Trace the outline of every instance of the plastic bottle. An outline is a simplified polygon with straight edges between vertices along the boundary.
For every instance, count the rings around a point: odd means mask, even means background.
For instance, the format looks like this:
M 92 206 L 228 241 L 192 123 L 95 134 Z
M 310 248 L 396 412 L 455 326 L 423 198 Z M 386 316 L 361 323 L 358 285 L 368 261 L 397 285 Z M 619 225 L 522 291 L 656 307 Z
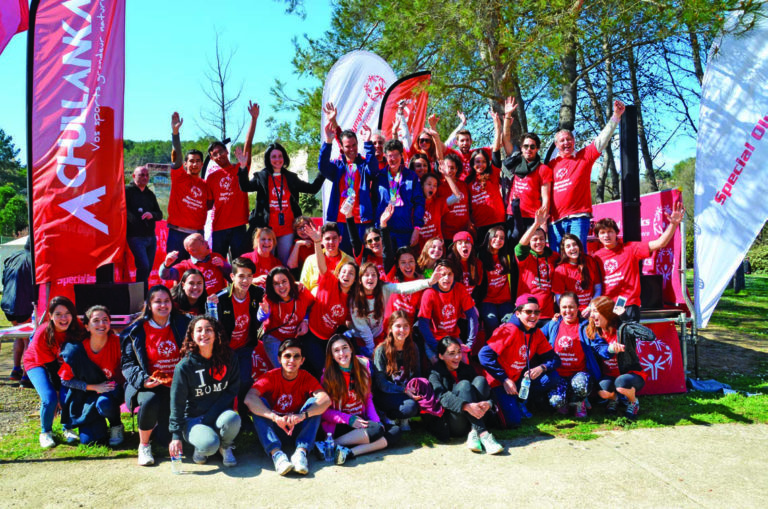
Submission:
M 329 432 L 325 441 L 324 457 L 324 461 L 330 463 L 334 461 L 335 443 L 331 433 Z
M 206 305 L 207 313 L 208 315 L 217 320 L 218 320 L 217 304 L 213 302 L 209 301 L 207 301 Z
M 527 400 L 529 394 L 529 390 L 531 381 L 527 373 L 523 378 L 518 396 L 519 400 Z

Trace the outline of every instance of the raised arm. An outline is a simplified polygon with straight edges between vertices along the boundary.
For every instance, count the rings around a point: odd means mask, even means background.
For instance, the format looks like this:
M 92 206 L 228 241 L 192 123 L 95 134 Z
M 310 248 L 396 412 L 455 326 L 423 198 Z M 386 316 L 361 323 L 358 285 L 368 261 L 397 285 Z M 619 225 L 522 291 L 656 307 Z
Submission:
M 436 155 L 438 160 L 442 160 L 444 156 L 445 152 L 445 146 L 440 138 L 439 134 L 436 127 L 440 118 L 433 114 L 428 117 L 428 121 L 430 128 L 424 130 L 429 134 L 432 139 L 436 149 Z
M 682 202 L 677 202 L 672 213 L 665 215 L 669 223 L 663 233 L 656 239 L 648 243 L 651 253 L 666 246 L 673 238 L 676 230 L 684 218 L 685 212 Z
M 316 256 L 318 269 L 320 274 L 324 274 L 327 270 L 327 265 L 325 255 L 321 245 L 322 237 L 319 230 L 313 225 L 307 224 L 302 227 L 303 231 L 312 242 L 313 242 Z
M 251 118 L 249 127 L 244 144 L 244 152 L 247 160 L 245 168 L 250 168 L 252 153 L 252 144 L 260 109 L 259 104 L 249 101 L 248 112 Z M 243 166 L 241 162 L 241 169 Z
M 465 128 L 467 123 L 465 114 L 461 111 L 457 111 L 457 116 L 459 117 L 460 121 L 456 128 L 454 130 L 449 136 L 445 142 L 445 146 L 449 147 L 453 147 L 454 143 L 459 131 Z
M 514 122 L 514 114 L 518 106 L 514 98 L 512 97 L 507 97 L 505 101 L 502 140 L 503 146 L 507 156 L 511 155 L 514 151 L 514 145 L 511 139 L 511 128 Z
M 171 121 L 172 131 L 172 155 L 173 159 L 171 168 L 176 169 L 181 167 L 183 162 L 182 150 L 180 140 L 180 128 L 183 123 L 183 119 L 180 117 L 178 112 L 173 112 Z
M 502 143 L 501 136 L 502 130 L 502 123 L 501 119 L 496 111 L 491 107 L 489 112 L 493 122 L 494 128 L 494 139 L 492 147 L 492 152 L 497 152 L 500 150 Z
M 598 135 L 593 142 L 597 150 L 602 153 L 608 146 L 614 132 L 620 121 L 620 119 L 625 110 L 625 106 L 623 102 L 615 99 L 613 106 L 614 111 L 612 116 L 606 125 Z
M 519 245 L 524 246 L 528 246 L 533 235 L 537 229 L 543 227 L 546 223 L 548 216 L 548 212 L 541 208 L 536 211 L 534 224 L 524 233 L 519 242 Z

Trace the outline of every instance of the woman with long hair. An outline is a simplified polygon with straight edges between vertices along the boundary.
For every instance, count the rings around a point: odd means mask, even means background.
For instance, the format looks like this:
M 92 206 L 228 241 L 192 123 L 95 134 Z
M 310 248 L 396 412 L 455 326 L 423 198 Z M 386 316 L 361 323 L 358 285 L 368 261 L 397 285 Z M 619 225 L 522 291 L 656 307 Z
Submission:
M 267 226 L 256 229 L 253 236 L 253 245 L 254 251 L 242 255 L 242 257 L 251 260 L 256 266 L 256 271 L 254 274 L 254 284 L 264 288 L 267 276 L 272 269 L 284 265 L 278 258 L 274 256 L 274 251 L 277 244 L 277 238 L 274 230 Z
M 290 268 L 296 280 L 300 279 L 301 270 L 306 259 L 314 253 L 314 242 L 309 238 L 305 232 L 305 226 L 313 227 L 313 222 L 309 217 L 303 216 L 299 216 L 294 221 L 293 225 L 295 242 L 285 265 Z
M 223 329 L 218 322 L 207 316 L 200 316 L 193 319 L 189 324 L 182 347 L 182 358 L 175 368 L 171 390 L 169 428 L 172 438 L 169 447 L 170 457 L 179 457 L 182 453 L 182 438 L 194 446 L 193 461 L 198 464 L 206 463 L 208 457 L 219 451 L 225 467 L 235 466 L 237 462 L 232 452 L 232 444 L 240 429 L 241 419 L 233 407 L 240 386 L 239 362 L 228 345 Z
M 472 152 L 470 160 L 470 171 L 465 181 L 469 189 L 470 215 L 473 226 L 477 229 L 477 239 L 483 239 L 488 230 L 494 226 L 503 226 L 505 221 L 504 202 L 501 192 L 501 175 L 500 168 L 492 164 L 490 153 L 483 149 L 477 149 Z M 494 150 L 498 149 L 494 144 Z
M 420 411 L 419 401 L 421 397 L 406 387 L 410 380 L 420 377 L 420 366 L 419 351 L 413 338 L 411 321 L 407 313 L 403 310 L 397 310 L 388 318 L 387 335 L 383 343 L 378 345 L 374 354 L 374 399 L 377 405 L 385 414 L 388 418 L 400 420 L 400 427 L 403 432 L 410 429 L 408 419 L 419 415 Z
M 425 175 L 430 174 L 435 174 L 434 171 L 430 167 L 430 163 L 429 158 L 425 155 L 421 153 L 416 153 L 411 156 L 409 163 L 409 168 L 416 173 L 420 180 L 423 179 Z
M 190 318 L 173 309 L 170 291 L 165 286 L 157 285 L 149 289 L 141 316 L 121 333 L 122 365 L 122 373 L 126 380 L 125 393 L 125 404 L 131 412 L 138 406 L 138 423 L 139 435 L 138 462 L 142 467 L 154 464 L 150 441 L 155 429 L 157 441 L 165 444 L 169 440 L 168 431 L 168 421 L 170 413 L 170 391 L 174 370 L 181 357 L 181 348 Z
M 450 189 L 452 193 L 446 195 L 441 193 L 439 194 L 440 179 L 438 175 L 431 173 L 424 175 L 420 181 L 425 200 L 424 221 L 419 233 L 418 249 L 420 253 L 428 240 L 436 237 L 443 238 L 442 226 L 442 219 L 448 212 L 448 208 L 461 200 L 461 194 L 451 175 L 444 174 L 443 185 L 447 185 Z
M 630 419 L 636 419 L 640 405 L 636 394 L 645 386 L 646 375 L 639 361 L 636 346 L 637 339 L 634 333 L 641 327 L 648 336 L 652 336 L 652 332 L 637 324 L 623 324 L 619 315 L 624 310 L 616 310 L 614 301 L 605 295 L 592 300 L 589 306 L 591 311 L 587 327 L 583 327 L 584 334 L 591 344 L 595 352 L 602 360 L 601 368 L 603 377 L 599 382 L 599 396 L 607 402 L 607 413 L 616 413 L 619 395 L 623 396 L 629 401 L 624 415 Z
M 193 268 L 185 271 L 182 276 L 180 281 L 171 289 L 171 294 L 174 308 L 180 312 L 186 314 L 193 316 L 198 316 L 206 313 L 206 303 L 208 297 L 204 277 L 201 271 Z
M 444 242 L 442 238 L 431 238 L 425 242 L 424 246 L 421 250 L 417 263 L 419 271 L 424 274 L 425 277 L 431 277 L 432 273 L 433 273 L 438 261 L 443 258 L 445 253 Z
M 547 235 L 543 228 L 546 224 L 548 213 L 539 208 L 536 213 L 534 224 L 524 233 L 519 242 L 515 247 L 515 254 L 518 264 L 519 273 L 517 295 L 531 294 L 538 300 L 540 312 L 541 326 L 554 315 L 554 297 L 552 291 L 552 280 L 555 264 L 559 257 L 546 245 Z
M 578 297 L 578 308 L 584 318 L 589 316 L 589 303 L 593 298 L 601 295 L 602 289 L 601 272 L 594 258 L 585 252 L 580 239 L 575 234 L 565 233 L 560 244 L 560 258 L 555 267 L 552 279 L 552 291 L 558 303 L 561 295 L 566 292 L 574 292 Z
M 46 324 L 37 328 L 23 356 L 23 364 L 28 376 L 41 400 L 40 412 L 41 430 L 39 441 L 41 448 L 50 448 L 56 446 L 52 432 L 52 426 L 56 409 L 66 392 L 61 390 L 61 380 L 58 374 L 61 363 L 60 354 L 64 343 L 79 343 L 87 333 L 78 319 L 75 306 L 70 299 L 58 295 L 50 300 L 47 310 L 48 320 Z M 74 443 L 79 437 L 70 429 L 68 413 L 65 409 L 62 413 L 63 436 L 67 443 Z
M 121 358 L 120 339 L 112 329 L 109 310 L 104 306 L 96 305 L 91 307 L 85 312 L 86 328 L 89 334 L 81 343 L 67 343 L 62 350 L 62 356 L 64 363 L 59 371 L 63 386 L 69 388 L 65 401 L 72 427 L 78 427 L 80 442 L 86 444 L 101 441 L 108 437 L 109 446 L 116 446 L 123 442 L 123 427 L 120 416 L 120 408 L 123 398 L 123 386 L 125 381 L 121 371 Z
M 447 256 L 448 259 L 452 260 L 455 266 L 461 269 L 461 274 L 458 274 L 458 281 L 462 282 L 470 294 L 473 295 L 477 287 L 484 283 L 484 268 L 482 263 L 479 258 L 477 249 L 474 245 L 474 240 L 468 231 L 457 232 L 453 237 L 453 242 Z
M 258 228 L 269 227 L 275 232 L 276 238 L 277 256 L 283 264 L 287 263 L 293 244 L 293 220 L 302 215 L 299 199 L 301 193 L 314 195 L 319 191 L 325 179 L 320 173 L 311 184 L 306 182 L 289 170 L 290 159 L 286 150 L 280 143 L 275 142 L 268 146 L 264 155 L 264 169 L 255 173 L 249 181 L 247 168 L 242 167 L 238 175 L 240 189 L 246 192 L 257 191 L 255 207 L 250 213 L 248 230 L 252 231 Z
M 478 294 L 479 314 L 485 327 L 486 337 L 490 337 L 493 332 L 499 325 L 504 316 L 513 312 L 514 308 L 510 283 L 510 274 L 517 275 L 510 262 L 506 246 L 506 234 L 503 226 L 493 226 L 487 232 L 482 244 L 479 249 L 479 256 L 482 266 L 486 268 L 486 282 L 482 288 L 482 296 Z
M 321 383 L 331 399 L 331 405 L 322 415 L 322 425 L 324 432 L 333 434 L 337 447 L 335 453 L 336 464 L 342 464 L 353 457 L 386 448 L 392 441 L 399 428 L 393 428 L 388 432 L 381 422 L 373 403 L 372 390 L 372 380 L 370 362 L 366 357 L 356 356 L 352 340 L 343 335 L 335 335 L 328 341 L 325 367 Z

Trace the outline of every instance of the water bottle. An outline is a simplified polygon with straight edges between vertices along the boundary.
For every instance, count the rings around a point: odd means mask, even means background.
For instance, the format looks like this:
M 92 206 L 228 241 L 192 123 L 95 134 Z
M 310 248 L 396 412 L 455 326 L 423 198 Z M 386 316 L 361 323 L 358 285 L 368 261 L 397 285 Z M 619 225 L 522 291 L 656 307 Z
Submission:
M 208 315 L 217 320 L 218 320 L 217 304 L 213 302 L 209 301 L 207 301 L 206 305 L 207 313 Z
M 325 441 L 324 454 L 324 461 L 331 464 L 334 460 L 335 447 L 335 443 L 331 433 L 329 432 Z
M 172 473 L 176 475 L 184 474 L 182 459 L 182 455 L 171 455 L 171 465 Z
M 530 378 L 527 373 L 523 378 L 518 396 L 519 400 L 527 400 L 529 394 L 529 390 L 531 382 Z

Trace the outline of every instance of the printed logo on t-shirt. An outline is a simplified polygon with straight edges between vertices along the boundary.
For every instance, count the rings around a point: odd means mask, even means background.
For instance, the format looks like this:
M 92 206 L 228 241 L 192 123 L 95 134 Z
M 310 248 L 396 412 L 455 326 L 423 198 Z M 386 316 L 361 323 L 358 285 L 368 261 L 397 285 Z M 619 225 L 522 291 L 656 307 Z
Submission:
M 618 263 L 615 259 L 610 259 L 605 261 L 604 266 L 606 272 L 610 274 L 611 273 L 615 272 L 618 268 L 619 264 Z
M 232 181 L 231 177 L 227 175 L 220 180 L 220 186 L 222 190 L 230 190 L 231 184 L 232 186 Z
M 110 369 L 106 368 L 102 368 L 102 370 L 104 374 L 108 380 L 111 380 L 113 376 L 113 372 Z
M 293 402 L 293 398 L 291 394 L 282 394 L 278 399 L 275 405 L 276 409 L 281 412 L 285 412 L 292 406 Z
M 213 378 L 218 381 L 220 381 L 226 376 L 227 370 L 227 369 L 226 365 L 223 365 L 217 368 L 210 368 L 210 373 Z
M 295 326 L 298 322 L 298 316 L 294 313 L 290 313 L 283 318 L 282 326 L 278 329 L 280 333 L 289 335 L 295 333 Z
M 570 351 L 573 345 L 573 339 L 569 336 L 562 336 L 557 340 L 558 352 L 563 351 Z
M 235 325 L 235 329 L 242 329 L 246 327 L 248 325 L 249 321 L 249 316 L 245 315 L 240 315 L 236 318 Z
M 195 198 L 200 198 L 202 195 L 202 191 L 199 187 L 193 186 L 189 189 L 190 194 Z
M 261 355 L 257 349 L 254 349 L 252 356 L 252 378 L 255 380 L 263 374 L 269 371 L 270 367 L 267 362 L 267 359 Z
M 527 358 L 528 350 L 528 349 L 526 345 L 522 345 L 519 350 L 519 356 L 524 359 Z
M 451 319 L 455 317 L 456 316 L 456 312 L 455 307 L 451 304 L 446 304 L 443 309 L 443 314 L 446 319 Z
M 157 346 L 157 350 L 160 355 L 164 357 L 169 357 L 175 353 L 176 353 L 177 349 L 176 345 L 173 341 L 169 340 L 165 340 L 160 342 Z
M 344 316 L 344 306 L 338 304 L 331 307 L 331 316 L 334 318 L 338 319 Z
M 559 168 L 556 173 L 555 178 L 558 180 L 562 180 L 566 178 L 568 174 L 569 168 L 566 166 Z
M 430 212 L 425 210 L 424 215 L 424 224 L 431 223 L 432 219 L 431 213 Z
M 214 273 L 212 269 L 206 269 L 202 271 L 206 282 L 210 282 L 212 285 L 215 279 Z

